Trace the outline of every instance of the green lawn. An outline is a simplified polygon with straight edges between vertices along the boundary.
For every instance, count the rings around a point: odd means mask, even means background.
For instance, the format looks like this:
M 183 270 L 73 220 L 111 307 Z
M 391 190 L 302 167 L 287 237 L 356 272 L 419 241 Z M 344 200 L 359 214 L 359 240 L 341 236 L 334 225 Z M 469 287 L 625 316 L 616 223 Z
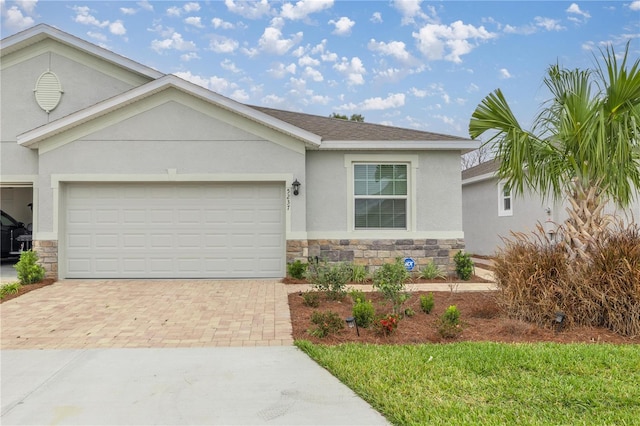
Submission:
M 354 344 L 335 346 L 315 345 L 306 341 L 297 341 L 296 345 L 348 386 L 396 425 L 449 424 L 475 424 L 562 425 L 566 424 L 613 425 L 640 425 L 640 345 L 528 344 L 464 343 L 437 345 L 382 346 Z

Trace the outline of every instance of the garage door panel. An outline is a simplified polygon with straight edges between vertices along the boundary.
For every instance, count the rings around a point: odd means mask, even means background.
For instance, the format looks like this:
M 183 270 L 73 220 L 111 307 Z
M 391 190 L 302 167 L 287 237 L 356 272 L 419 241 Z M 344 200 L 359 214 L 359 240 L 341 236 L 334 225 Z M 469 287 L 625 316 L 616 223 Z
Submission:
M 69 184 L 66 191 L 66 230 L 64 247 L 67 267 L 66 276 L 72 278 L 96 277 L 103 278 L 171 278 L 175 277 L 214 278 L 283 277 L 285 264 L 284 211 L 284 185 L 263 183 L 166 184 Z

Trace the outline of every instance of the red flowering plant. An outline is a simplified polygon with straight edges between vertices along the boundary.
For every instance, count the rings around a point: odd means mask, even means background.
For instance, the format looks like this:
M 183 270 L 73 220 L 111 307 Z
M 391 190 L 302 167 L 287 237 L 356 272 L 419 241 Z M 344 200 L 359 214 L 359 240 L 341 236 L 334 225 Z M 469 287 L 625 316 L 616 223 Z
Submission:
M 392 333 L 397 329 L 399 320 L 399 316 L 395 314 L 387 314 L 387 315 L 377 318 L 375 322 L 376 328 L 381 334 L 388 335 Z

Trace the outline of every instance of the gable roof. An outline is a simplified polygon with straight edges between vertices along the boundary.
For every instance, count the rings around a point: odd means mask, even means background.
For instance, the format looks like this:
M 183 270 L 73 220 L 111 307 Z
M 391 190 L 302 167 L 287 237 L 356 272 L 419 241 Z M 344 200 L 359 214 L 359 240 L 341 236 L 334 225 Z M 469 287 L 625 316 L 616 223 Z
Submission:
M 462 171 L 462 179 L 463 183 L 469 183 L 490 178 L 494 176 L 497 171 L 499 167 L 499 161 L 495 158 L 494 158 L 475 166 Z
M 47 39 L 51 39 L 79 50 L 133 72 L 151 79 L 156 79 L 161 77 L 165 74 L 101 47 L 45 24 L 39 24 L 35 26 L 10 36 L 2 40 L 2 45 L 0 49 L 0 57 L 4 56 Z
M 18 135 L 17 142 L 24 146 L 36 148 L 39 142 L 99 117 L 117 110 L 138 101 L 170 88 L 176 89 L 206 101 L 219 107 L 233 112 L 298 139 L 310 145 L 319 145 L 321 140 L 318 136 L 303 129 L 275 119 L 252 108 L 173 75 L 166 75 L 160 78 L 111 98 L 34 129 Z

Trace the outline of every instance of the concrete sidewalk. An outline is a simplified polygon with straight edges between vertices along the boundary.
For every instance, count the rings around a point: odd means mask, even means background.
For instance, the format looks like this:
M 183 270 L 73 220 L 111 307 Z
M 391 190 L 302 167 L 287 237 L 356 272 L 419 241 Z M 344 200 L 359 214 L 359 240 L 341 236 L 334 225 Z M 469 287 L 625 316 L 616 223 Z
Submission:
M 23 424 L 78 425 L 310 425 L 381 425 L 389 423 L 348 388 L 295 347 L 238 347 L 142 349 L 28 350 L 1 350 L 2 395 L 1 424 L 6 425 Z

